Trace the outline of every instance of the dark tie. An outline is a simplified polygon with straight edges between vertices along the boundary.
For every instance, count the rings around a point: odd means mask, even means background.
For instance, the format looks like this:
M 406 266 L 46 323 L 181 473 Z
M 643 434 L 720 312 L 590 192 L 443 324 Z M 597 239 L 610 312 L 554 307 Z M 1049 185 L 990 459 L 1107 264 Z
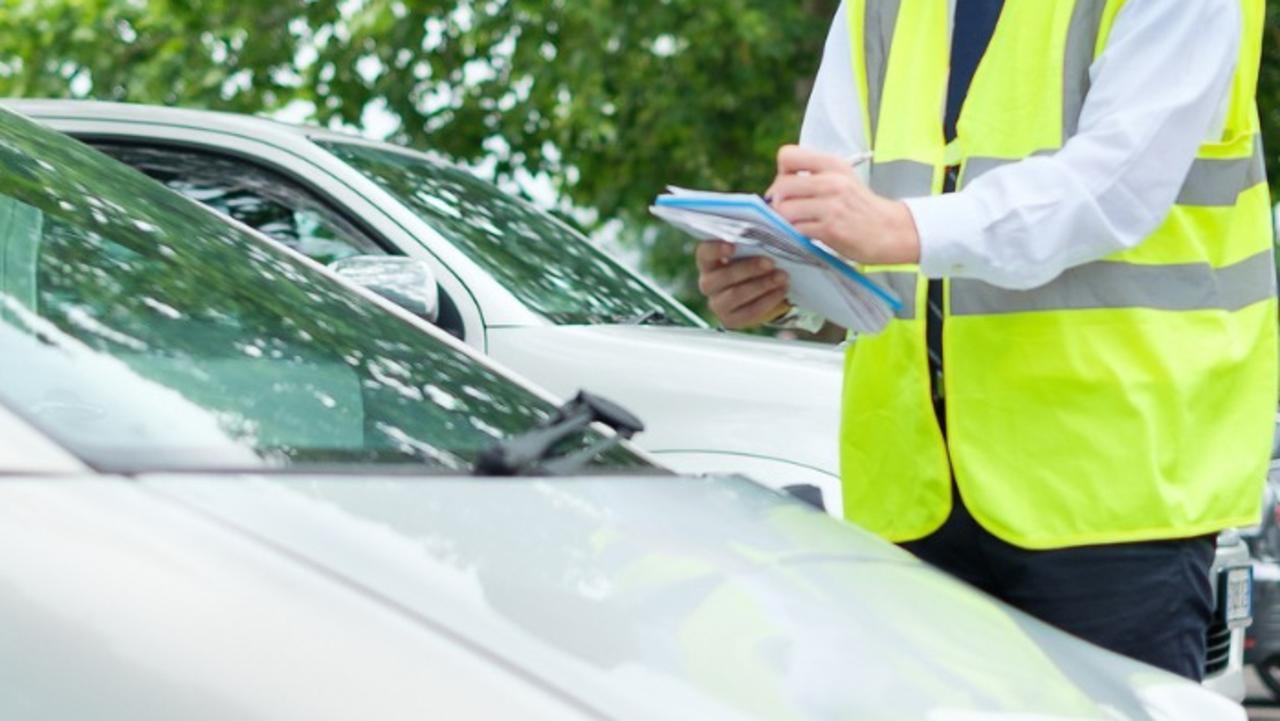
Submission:
M 956 123 L 978 65 L 988 46 L 993 34 L 1005 0 L 957 0 L 956 4 L 951 55 L 951 73 L 949 81 L 945 121 L 945 134 L 948 141 L 954 139 L 956 132 Z
M 957 120 L 979 63 L 988 48 L 1005 0 L 957 0 L 956 4 L 951 53 L 951 69 L 944 122 L 945 138 L 949 142 L 955 138 Z M 929 283 L 928 293 L 927 340 L 930 374 L 936 413 L 944 433 L 946 432 L 944 401 L 942 394 L 942 370 L 943 282 L 935 280 Z M 953 192 L 956 188 L 956 168 L 948 169 L 943 192 Z

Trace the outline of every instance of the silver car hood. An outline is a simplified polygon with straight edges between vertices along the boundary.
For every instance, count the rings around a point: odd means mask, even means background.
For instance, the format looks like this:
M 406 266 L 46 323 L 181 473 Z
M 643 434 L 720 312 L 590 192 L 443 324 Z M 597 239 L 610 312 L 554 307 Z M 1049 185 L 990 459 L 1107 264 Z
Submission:
M 646 422 L 647 430 L 637 438 L 638 446 L 654 452 L 697 451 L 764 456 L 815 468 L 833 476 L 838 475 L 837 443 L 843 362 L 842 352 L 825 345 L 781 341 L 707 329 L 604 325 L 498 328 L 488 331 L 489 354 L 495 359 L 557 395 L 568 397 L 584 387 L 624 404 Z
M 512 668 L 560 689 L 606 719 L 866 719 L 984 721 L 1071 719 L 1242 719 L 1237 707 L 1197 686 L 1074 640 L 955 582 L 874 537 L 752 483 L 730 479 L 612 477 L 539 480 L 427 478 L 256 477 L 200 479 L 187 476 L 143 478 L 143 487 L 257 540 Z

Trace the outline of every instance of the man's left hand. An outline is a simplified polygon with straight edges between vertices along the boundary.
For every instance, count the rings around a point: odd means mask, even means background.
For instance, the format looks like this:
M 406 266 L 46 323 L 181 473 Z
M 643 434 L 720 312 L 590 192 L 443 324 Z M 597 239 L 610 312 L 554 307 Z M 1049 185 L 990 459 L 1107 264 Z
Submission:
M 920 258 L 920 239 L 910 211 L 904 203 L 879 196 L 865 185 L 848 162 L 836 156 L 788 145 L 779 150 L 777 177 L 766 194 L 775 210 L 806 236 L 819 240 L 844 257 L 857 263 L 879 265 L 918 263 Z

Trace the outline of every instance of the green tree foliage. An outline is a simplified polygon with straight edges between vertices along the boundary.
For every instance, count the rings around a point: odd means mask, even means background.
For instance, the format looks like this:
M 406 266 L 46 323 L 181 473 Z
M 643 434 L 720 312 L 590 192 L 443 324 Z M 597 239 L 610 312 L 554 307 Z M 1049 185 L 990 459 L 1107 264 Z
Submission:
M 267 2 L 156 0 L 7 0 L 0 5 L 0 93 L 11 96 L 40 97 L 92 97 L 97 99 L 210 107 L 247 112 L 276 107 L 299 90 L 292 70 L 308 24 L 321 25 L 337 16 L 330 3 L 312 3 L 305 0 L 274 0 Z
M 639 244 L 648 269 L 687 295 L 692 290 L 687 241 L 645 221 L 648 202 L 668 183 L 730 188 L 761 188 L 770 180 L 775 147 L 794 138 L 835 0 L 667 0 L 659 2 L 624 0 L 281 0 L 11 0 L 0 5 L 0 95 L 35 97 L 81 97 L 258 112 L 278 109 L 295 100 L 314 102 L 316 121 L 359 125 L 369 107 L 388 112 L 400 120 L 393 139 L 435 149 L 463 162 L 496 156 L 498 175 L 546 174 L 569 204 L 592 211 L 595 218 L 622 220 L 626 239 Z
M 89 97 L 257 112 L 276 110 L 298 99 L 313 103 L 317 122 L 359 125 L 372 107 L 400 120 L 392 139 L 437 150 L 464 163 L 495 157 L 497 175 L 545 174 L 572 206 L 594 211 L 593 218 L 621 220 L 625 238 L 639 247 L 646 267 L 687 299 L 694 299 L 688 241 L 645 220 L 648 202 L 667 183 L 734 189 L 760 188 L 769 181 L 776 146 L 794 138 L 836 0 L 484 0 L 37 0 L 10 0 L 0 5 L 0 95 Z M 1280 7 L 1271 3 L 1261 91 L 1268 148 L 1280 148 Z
M 1263 41 L 1263 56 L 1260 70 L 1258 95 L 1264 143 L 1267 153 L 1268 172 L 1273 198 L 1276 199 L 1280 178 L 1280 4 L 1268 2 L 1266 6 L 1266 23 Z

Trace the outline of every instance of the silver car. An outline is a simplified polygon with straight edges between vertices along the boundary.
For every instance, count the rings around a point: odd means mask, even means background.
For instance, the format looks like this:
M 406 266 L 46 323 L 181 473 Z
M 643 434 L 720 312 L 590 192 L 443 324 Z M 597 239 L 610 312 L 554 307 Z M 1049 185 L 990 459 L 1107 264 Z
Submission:
M 833 430 L 837 426 L 842 360 L 835 351 L 712 332 L 670 299 L 543 213 L 445 163 L 413 151 L 327 131 L 241 115 L 135 105 L 69 101 L 17 101 L 8 103 L 137 167 L 177 191 L 244 222 L 322 263 L 391 253 L 430 261 L 441 292 L 440 326 L 554 393 L 567 396 L 584 385 L 621 400 L 651 423 L 638 443 L 667 465 L 685 472 L 743 472 L 776 487 L 821 488 L 828 511 L 842 515 Z M 1248 597 L 1224 592 L 1249 569 L 1247 548 L 1233 532 L 1219 538 L 1213 581 L 1236 606 L 1220 605 L 1207 639 L 1206 684 L 1231 698 L 1244 699 L 1244 628 L 1248 623 Z M 644 324 L 615 322 L 610 315 L 640 318 L 653 309 L 663 311 Z M 597 295 L 610 301 L 596 308 Z
M 876 538 L 744 478 L 674 476 L 622 441 L 638 424 L 620 409 L 586 396 L 560 408 L 454 340 L 293 252 L 164 189 L 144 176 L 16 115 L 0 111 L 0 518 L 0 719 L 107 721 L 265 719 L 877 719 L 936 721 L 1244 719 L 1241 707 L 1192 683 L 1077 641 L 962 585 Z

